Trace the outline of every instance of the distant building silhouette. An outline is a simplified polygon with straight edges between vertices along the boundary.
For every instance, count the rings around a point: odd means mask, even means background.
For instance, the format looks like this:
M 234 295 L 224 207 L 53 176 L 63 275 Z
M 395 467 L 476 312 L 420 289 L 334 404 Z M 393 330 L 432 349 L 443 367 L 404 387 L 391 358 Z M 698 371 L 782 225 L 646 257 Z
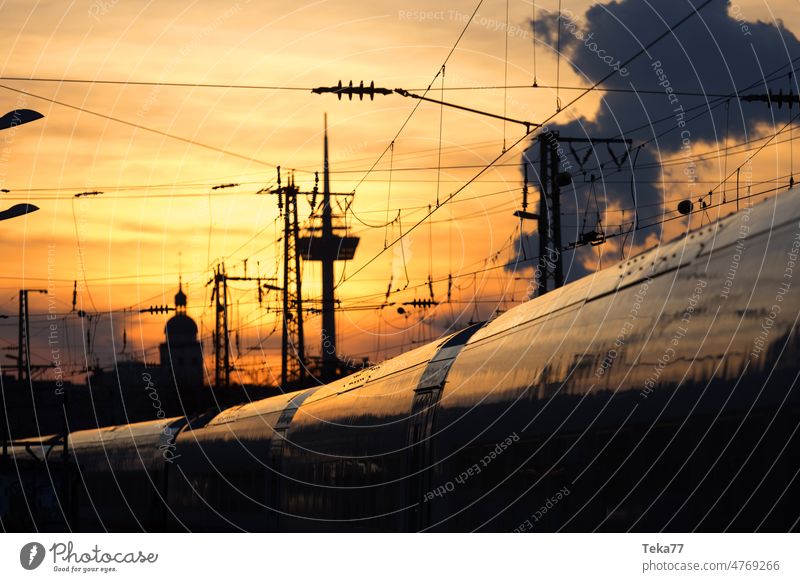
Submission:
M 172 378 L 179 394 L 184 395 L 189 391 L 200 390 L 204 384 L 204 369 L 201 345 L 197 338 L 198 328 L 194 320 L 186 314 L 187 304 L 187 297 L 182 288 L 182 282 L 179 282 L 179 289 L 175 296 L 175 315 L 169 319 L 165 327 L 166 341 L 159 345 L 161 373 L 164 384 L 169 384 Z
M 50 380 L 28 380 L 21 383 L 15 376 L 0 374 L 0 389 L 3 393 L 9 415 L 9 436 L 11 440 L 39 435 L 62 434 L 67 423 L 69 430 L 124 424 L 186 415 L 190 417 L 229 406 L 271 396 L 279 392 L 274 386 L 235 385 L 216 393 L 205 383 L 205 369 L 201 343 L 198 338 L 198 325 L 187 314 L 187 298 L 179 279 L 179 288 L 175 296 L 174 315 L 167 321 L 164 329 L 165 341 L 159 345 L 159 363 L 146 362 L 129 355 L 116 359 L 112 368 L 93 367 L 87 373 L 87 382 L 83 384 Z

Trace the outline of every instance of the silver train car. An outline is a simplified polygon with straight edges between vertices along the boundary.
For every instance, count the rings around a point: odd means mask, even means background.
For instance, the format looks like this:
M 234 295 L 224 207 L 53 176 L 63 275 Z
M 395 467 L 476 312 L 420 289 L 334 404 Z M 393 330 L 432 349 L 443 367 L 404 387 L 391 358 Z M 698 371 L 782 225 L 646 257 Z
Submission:
M 5 529 L 103 531 L 797 531 L 800 518 L 800 413 L 798 317 L 800 313 L 800 193 L 794 189 L 509 310 L 487 324 L 478 324 L 333 383 L 250 403 L 199 418 L 177 418 L 71 433 L 66 453 L 60 436 L 13 443 L 4 471 L 0 514 Z

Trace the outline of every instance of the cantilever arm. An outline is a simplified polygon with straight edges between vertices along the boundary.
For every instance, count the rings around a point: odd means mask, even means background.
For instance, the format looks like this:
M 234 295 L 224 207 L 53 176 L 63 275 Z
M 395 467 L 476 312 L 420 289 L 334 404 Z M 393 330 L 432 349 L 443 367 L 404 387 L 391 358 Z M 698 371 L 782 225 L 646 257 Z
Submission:
M 530 132 L 532 127 L 541 127 L 541 124 L 516 119 L 476 109 L 435 99 L 410 92 L 400 88 L 398 88 L 393 91 L 402 96 L 430 102 L 490 117 L 525 126 L 527 132 Z

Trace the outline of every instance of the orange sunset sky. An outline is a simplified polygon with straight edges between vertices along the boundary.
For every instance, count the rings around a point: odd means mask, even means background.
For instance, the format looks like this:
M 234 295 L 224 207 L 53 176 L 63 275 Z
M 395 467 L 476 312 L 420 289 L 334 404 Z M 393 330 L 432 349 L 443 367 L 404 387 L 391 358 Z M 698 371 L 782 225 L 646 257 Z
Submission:
M 310 93 L 309 88 L 353 80 L 423 92 L 442 66 L 477 2 L 368 2 L 322 1 L 314 2 L 81 0 L 72 2 L 0 0 L 1 114 L 19 107 L 38 110 L 44 119 L 0 133 L 0 183 L 3 208 L 23 201 L 38 205 L 39 212 L 1 223 L 0 313 L 14 316 L 0 321 L 0 346 L 16 345 L 17 292 L 21 288 L 50 288 L 60 317 L 74 329 L 73 371 L 85 366 L 80 340 L 86 321 L 71 316 L 73 281 L 79 281 L 78 307 L 99 315 L 92 358 L 107 366 L 120 357 L 155 361 L 166 315 L 139 315 L 138 308 L 172 303 L 181 273 L 191 315 L 200 325 L 204 349 L 211 351 L 210 279 L 213 264 L 224 259 L 229 273 L 254 275 L 275 276 L 280 262 L 276 198 L 255 193 L 275 184 L 277 164 L 308 191 L 322 167 L 323 115 L 328 114 L 333 191 L 355 192 L 346 222 L 362 240 L 353 262 L 337 269 L 341 355 L 379 360 L 468 321 L 524 300 L 533 272 L 527 264 L 515 273 L 496 267 L 512 259 L 521 223 L 511 215 L 522 199 L 521 147 L 516 147 L 397 244 L 376 255 L 437 205 L 525 134 L 523 126 L 390 94 L 361 102 Z M 580 93 L 569 89 L 530 88 L 534 78 L 542 85 L 587 86 L 587 81 L 539 38 L 535 49 L 530 23 L 534 8 L 529 1 L 484 1 L 446 65 L 444 79 L 438 77 L 429 95 L 514 118 L 537 122 Z M 273 380 L 280 346 L 279 297 L 273 292 L 259 307 L 253 284 L 232 283 L 233 328 L 240 335 L 235 355 L 242 382 Z M 735 7 L 743 22 L 782 22 L 787 31 L 800 32 L 800 3 L 795 0 L 739 0 Z M 790 173 L 792 146 L 781 138 L 763 151 L 753 169 L 755 181 Z M 620 238 L 566 259 L 590 270 L 620 260 Z M 559 113 L 552 123 L 595 119 L 603 94 L 597 90 Z M 48 297 L 32 295 L 34 343 L 45 338 Z M 672 200 L 688 194 L 677 166 L 664 168 L 664 198 Z M 400 302 L 429 298 L 428 278 L 432 278 L 438 309 L 397 314 Z M 320 296 L 319 266 L 304 265 L 304 294 L 311 300 Z M 689 226 L 688 219 L 671 222 L 639 246 L 677 235 Z M 309 315 L 305 331 L 311 354 L 319 353 L 319 316 Z M 711 155 L 699 164 L 700 173 L 715 180 L 723 174 L 722 159 Z M 619 225 L 618 203 L 601 204 L 605 225 Z M 561 7 L 581 16 L 592 5 L 589 1 L 564 0 Z M 534 6 L 538 16 L 557 12 L 558 1 L 543 0 Z M 217 87 L 134 85 L 138 82 L 221 84 Z M 782 118 L 755 128 L 758 135 L 768 135 L 786 121 Z M 723 163 L 729 170 L 753 151 L 733 152 Z M 121 82 L 116 84 L 32 81 L 23 78 Z M 720 143 L 697 142 L 694 153 L 715 152 Z M 395 305 L 381 308 L 391 278 Z M 415 106 L 415 112 L 388 153 L 381 157 Z M 46 350 L 34 349 L 33 361 L 45 364 Z M 448 275 L 454 276 L 450 304 L 445 303 Z M 76 192 L 103 191 L 99 196 L 75 198 Z M 524 85 L 508 90 L 469 87 Z M 212 190 L 213 185 L 239 183 L 238 187 Z M 302 217 L 308 216 L 309 204 L 300 201 Z M 538 197 L 532 176 L 531 203 Z

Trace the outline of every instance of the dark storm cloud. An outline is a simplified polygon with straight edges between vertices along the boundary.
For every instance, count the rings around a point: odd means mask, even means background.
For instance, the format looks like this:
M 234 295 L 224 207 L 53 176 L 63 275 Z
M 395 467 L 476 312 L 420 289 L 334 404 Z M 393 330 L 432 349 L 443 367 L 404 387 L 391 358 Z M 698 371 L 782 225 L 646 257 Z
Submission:
M 747 103 L 706 94 L 764 93 L 768 90 L 798 93 L 796 78 L 789 76 L 792 60 L 800 56 L 800 45 L 796 36 L 785 28 L 781 21 L 767 23 L 758 20 L 765 15 L 747 12 L 736 4 L 718 0 L 709 5 L 629 65 L 623 66 L 625 61 L 701 3 L 684 0 L 625 0 L 595 5 L 582 14 L 566 11 L 547 15 L 535 23 L 538 40 L 552 47 L 561 46 L 561 67 L 568 66 L 589 86 L 613 70 L 617 72 L 602 87 L 655 92 L 643 94 L 606 92 L 595 121 L 580 119 L 561 125 L 549 125 L 563 136 L 632 138 L 634 148 L 621 165 L 625 147 L 598 145 L 591 154 L 584 146 L 574 146 L 580 157 L 590 154 L 582 168 L 566 143 L 562 144 L 575 177 L 574 188 L 567 188 L 562 198 L 565 243 L 576 240 L 583 222 L 589 190 L 585 183 L 592 173 L 598 178 L 596 189 L 601 208 L 606 203 L 629 208 L 635 199 L 640 220 L 658 215 L 662 194 L 657 182 L 662 177 L 657 165 L 661 158 L 680 156 L 679 183 L 668 185 L 666 198 L 700 197 L 713 185 L 694 182 L 721 179 L 721 168 L 698 175 L 693 158 L 709 144 L 722 146 L 727 132 L 730 144 L 754 138 L 754 128 L 761 122 L 780 127 L 789 119 L 785 110 L 768 109 L 765 103 Z M 526 237 L 527 257 L 538 254 L 537 237 Z M 538 146 L 534 143 L 526 153 L 528 160 L 539 160 Z M 595 205 L 590 203 L 586 228 L 594 227 Z M 586 273 L 580 266 L 571 265 L 570 279 Z M 565 102 L 575 94 L 562 93 L 561 99 Z M 632 211 L 623 219 L 610 222 L 631 221 Z M 537 164 L 533 164 L 529 175 L 536 176 Z M 638 151 L 635 147 L 647 141 L 647 145 Z M 648 231 L 637 234 L 641 241 Z M 565 120 L 564 112 L 556 120 Z

